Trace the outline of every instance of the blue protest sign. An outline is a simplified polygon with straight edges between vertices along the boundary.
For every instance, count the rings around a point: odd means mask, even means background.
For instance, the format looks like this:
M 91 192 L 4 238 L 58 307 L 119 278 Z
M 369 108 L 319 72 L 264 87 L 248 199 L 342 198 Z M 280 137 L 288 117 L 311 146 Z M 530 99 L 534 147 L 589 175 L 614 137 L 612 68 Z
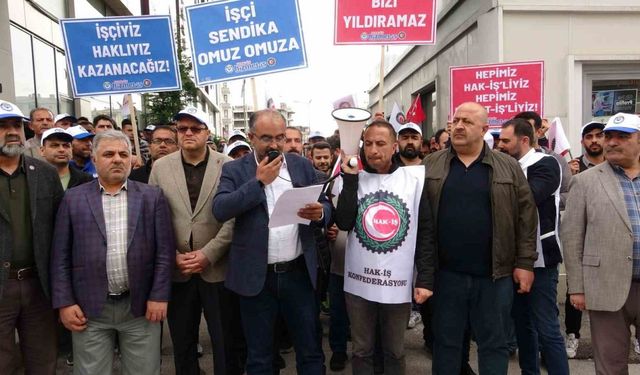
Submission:
M 306 67 L 307 61 L 297 0 L 219 0 L 203 4 L 186 7 L 187 22 L 190 36 L 194 70 L 197 85 L 204 85 L 212 83 Z
M 152 92 L 180 90 L 181 84 L 171 24 L 169 16 L 147 16 L 143 17 L 114 17 L 90 19 L 61 19 L 62 31 L 66 49 L 66 58 L 71 80 L 74 97 L 128 93 Z

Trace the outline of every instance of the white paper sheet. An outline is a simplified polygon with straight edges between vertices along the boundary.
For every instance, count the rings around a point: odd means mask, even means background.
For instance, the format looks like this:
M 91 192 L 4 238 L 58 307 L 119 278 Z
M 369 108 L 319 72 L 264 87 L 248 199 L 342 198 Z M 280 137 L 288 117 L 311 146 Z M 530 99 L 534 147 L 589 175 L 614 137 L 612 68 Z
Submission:
M 322 190 L 323 185 L 313 185 L 300 188 L 293 188 L 284 192 L 277 200 L 268 225 L 269 228 L 273 228 L 293 224 L 303 224 L 308 225 L 311 221 L 297 216 L 298 211 L 308 204 L 317 202 Z

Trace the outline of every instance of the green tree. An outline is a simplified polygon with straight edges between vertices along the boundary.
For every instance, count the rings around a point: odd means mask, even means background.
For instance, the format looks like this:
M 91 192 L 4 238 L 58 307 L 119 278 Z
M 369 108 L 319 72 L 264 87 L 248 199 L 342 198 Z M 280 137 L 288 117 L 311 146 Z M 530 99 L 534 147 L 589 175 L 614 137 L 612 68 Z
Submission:
M 166 124 L 172 119 L 175 114 L 188 105 L 196 101 L 198 91 L 196 85 L 190 77 L 192 70 L 192 63 L 190 57 L 184 55 L 181 48 L 178 48 L 178 61 L 182 86 L 182 90 L 162 92 L 147 94 L 147 101 L 146 112 L 143 116 L 147 124 Z

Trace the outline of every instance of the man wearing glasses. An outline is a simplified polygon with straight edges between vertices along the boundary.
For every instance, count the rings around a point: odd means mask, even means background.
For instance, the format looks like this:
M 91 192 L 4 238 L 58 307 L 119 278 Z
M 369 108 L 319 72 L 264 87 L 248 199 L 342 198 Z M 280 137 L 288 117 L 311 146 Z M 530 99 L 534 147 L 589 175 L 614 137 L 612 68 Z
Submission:
M 248 351 L 246 374 L 272 374 L 274 327 L 277 315 L 281 312 L 294 342 L 298 374 L 324 374 L 323 356 L 318 335 L 318 312 L 314 289 L 317 278 L 317 257 L 314 227 L 325 225 L 331 216 L 331 208 L 325 196 L 318 201 L 310 202 L 298 211 L 298 216 L 311 221 L 308 225 L 294 224 L 269 229 L 268 224 L 277 199 L 289 188 L 317 184 L 316 172 L 309 160 L 292 153 L 282 154 L 285 143 L 285 120 L 279 112 L 270 109 L 254 112 L 250 119 L 250 138 L 254 152 L 224 165 L 213 207 L 214 216 L 220 221 L 235 220 L 226 280 L 226 286 L 240 295 L 240 307 Z
M 145 183 L 148 183 L 152 168 L 155 161 L 178 150 L 176 131 L 171 127 L 164 125 L 160 125 L 155 127 L 151 134 L 150 144 L 149 148 L 150 156 L 149 160 L 141 167 L 133 170 L 129 178 L 132 180 Z
M 207 115 L 193 107 L 187 107 L 175 115 L 178 144 L 181 150 L 155 161 L 148 183 L 161 187 L 169 203 L 176 239 L 176 269 L 174 273 L 171 298 L 168 309 L 168 322 L 173 343 L 176 374 L 200 375 L 197 348 L 200 319 L 203 312 L 206 320 L 213 350 L 214 374 L 219 375 L 243 373 L 242 354 L 237 351 L 243 346 L 237 342 L 242 339 L 236 298 L 224 286 L 227 257 L 233 226 L 233 220 L 226 222 L 216 220 L 212 213 L 212 202 L 220 177 L 222 165 L 231 159 L 209 148 L 206 143 L 210 133 Z M 168 138 L 157 127 L 152 140 L 152 147 L 162 147 Z

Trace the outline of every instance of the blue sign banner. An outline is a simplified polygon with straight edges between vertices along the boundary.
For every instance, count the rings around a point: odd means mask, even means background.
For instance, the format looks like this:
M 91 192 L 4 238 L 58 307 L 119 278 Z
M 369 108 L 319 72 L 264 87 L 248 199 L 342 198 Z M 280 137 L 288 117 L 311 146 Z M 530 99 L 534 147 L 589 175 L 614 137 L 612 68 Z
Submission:
M 297 0 L 219 0 L 203 4 L 186 7 L 187 23 L 190 36 L 194 70 L 197 85 L 204 85 L 229 80 L 307 67 L 307 61 L 298 5 Z
M 66 58 L 71 80 L 74 97 L 128 93 L 168 91 L 181 90 L 181 83 L 171 23 L 169 16 L 146 16 L 142 17 L 114 17 L 90 19 L 61 19 L 61 26 L 66 49 Z

